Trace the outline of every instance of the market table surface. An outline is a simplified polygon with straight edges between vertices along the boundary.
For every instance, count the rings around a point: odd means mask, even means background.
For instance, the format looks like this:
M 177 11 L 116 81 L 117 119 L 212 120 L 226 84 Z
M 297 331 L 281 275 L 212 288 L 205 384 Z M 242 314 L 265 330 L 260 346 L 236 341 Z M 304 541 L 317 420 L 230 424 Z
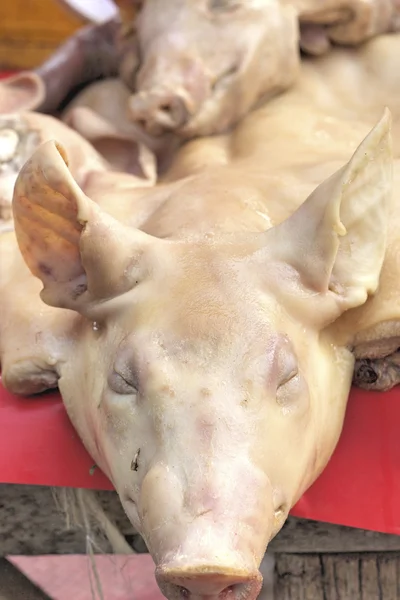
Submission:
M 400 391 L 396 388 L 386 393 L 366 392 L 353 388 L 350 397 L 342 436 L 331 460 L 324 472 L 293 509 L 291 514 L 305 518 L 390 533 L 400 534 Z M 0 483 L 30 484 L 98 489 L 113 489 L 112 485 L 100 470 L 96 468 L 70 423 L 58 392 L 27 398 L 15 397 L 0 386 Z

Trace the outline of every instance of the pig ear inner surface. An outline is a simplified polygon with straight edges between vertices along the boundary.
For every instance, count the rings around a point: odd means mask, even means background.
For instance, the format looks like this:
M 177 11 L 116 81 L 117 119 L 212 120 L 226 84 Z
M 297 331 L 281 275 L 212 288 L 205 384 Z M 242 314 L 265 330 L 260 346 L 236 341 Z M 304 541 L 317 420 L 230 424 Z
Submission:
M 33 274 L 41 280 L 44 286 L 41 295 L 43 301 L 52 306 L 82 311 L 96 302 L 105 300 L 125 292 L 131 284 L 130 267 L 142 250 L 144 244 L 150 236 L 122 225 L 109 216 L 85 195 L 73 178 L 67 166 L 65 151 L 52 140 L 39 147 L 19 173 L 14 189 L 13 208 L 16 235 L 20 250 L 27 265 Z
M 383 116 L 357 149 L 348 163 L 319 186 L 290 218 L 268 232 L 274 257 L 288 265 L 297 272 L 299 277 L 292 279 L 292 284 L 312 295 L 322 297 L 336 304 L 335 318 L 343 311 L 363 304 L 369 295 L 376 291 L 386 250 L 388 225 L 392 196 L 392 173 L 391 114 L 386 108 Z M 288 295 L 293 295 L 292 289 Z
M 29 111 L 38 110 L 45 98 L 46 92 L 44 83 L 38 75 L 32 72 L 23 72 L 10 77 L 0 82 L 0 114 L 16 113 L 22 111 Z

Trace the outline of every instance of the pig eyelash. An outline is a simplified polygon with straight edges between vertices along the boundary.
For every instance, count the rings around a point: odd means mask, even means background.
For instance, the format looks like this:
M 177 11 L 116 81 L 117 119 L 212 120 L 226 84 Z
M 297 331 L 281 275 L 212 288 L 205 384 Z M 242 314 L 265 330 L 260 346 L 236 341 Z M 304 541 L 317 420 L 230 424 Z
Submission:
M 211 87 L 212 91 L 212 92 L 216 92 L 219 88 L 223 88 L 224 86 L 229 85 L 230 78 L 231 78 L 237 73 L 238 69 L 238 65 L 235 64 L 229 68 L 213 82 Z
M 299 368 L 295 367 L 286 375 L 284 377 L 280 383 L 278 387 L 278 389 L 290 382 L 293 379 L 298 375 L 298 369 Z
M 296 403 L 294 400 L 297 397 L 299 381 L 299 372 L 297 368 L 294 368 L 282 381 L 278 387 L 276 393 L 276 401 L 278 405 L 282 407 L 286 413 L 291 411 Z

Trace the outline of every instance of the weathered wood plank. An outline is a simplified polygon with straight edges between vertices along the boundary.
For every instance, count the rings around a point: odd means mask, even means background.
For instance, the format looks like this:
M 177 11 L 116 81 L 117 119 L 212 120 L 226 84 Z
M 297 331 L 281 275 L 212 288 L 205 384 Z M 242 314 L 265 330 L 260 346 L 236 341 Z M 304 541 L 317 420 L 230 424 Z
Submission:
M 324 595 L 323 582 L 321 578 L 321 569 L 320 560 L 318 555 L 282 554 L 275 557 L 275 572 L 276 581 L 274 593 L 274 600 L 325 600 Z
M 51 489 L 43 486 L 12 485 L 0 484 L 0 555 L 17 554 L 39 555 L 43 553 L 52 553 L 57 554 L 86 552 L 86 540 L 85 533 L 71 521 L 68 529 L 65 513 L 57 507 Z M 282 530 L 269 546 L 269 552 L 294 554 L 311 553 L 340 553 L 400 551 L 400 536 L 389 535 L 295 518 L 291 517 Z M 115 492 L 97 492 L 96 496 L 108 517 L 113 521 L 139 552 L 145 550 L 140 545 L 140 538 L 134 537 L 134 531 L 125 514 Z M 110 551 L 108 543 L 103 536 L 98 536 L 97 542 L 104 552 Z M 95 526 L 92 535 L 96 535 Z
M 281 553 L 331 553 L 344 552 L 351 553 L 367 551 L 400 551 L 400 536 L 394 535 L 387 535 L 382 533 L 302 519 L 290 517 L 281 531 L 269 546 L 270 552 Z
M 400 597 L 400 565 L 399 561 L 389 554 L 387 555 L 381 555 L 379 558 L 379 568 L 381 588 L 382 599 L 390 598 L 389 594 L 390 594 L 393 587 L 393 582 L 395 582 L 396 593 L 394 598 L 399 599 Z
M 27 69 L 36 67 L 40 64 L 69 36 L 85 23 L 57 0 L 1 0 L 0 5 L 0 69 Z
M 9 485 L 0 484 L 0 556 L 13 555 L 70 554 L 85 554 L 87 550 L 86 532 L 77 523 L 78 514 L 67 517 L 62 507 L 57 507 L 51 488 L 40 486 Z M 115 493 L 111 492 L 100 492 L 96 496 L 105 512 L 124 534 L 132 536 L 134 532 L 127 518 Z M 95 522 L 91 522 L 90 535 L 93 551 L 107 553 L 111 552 L 111 547 Z
M 281 554 L 275 555 L 275 579 L 274 600 L 395 600 L 400 598 L 399 576 L 400 560 L 400 552 L 394 553 L 327 554 Z

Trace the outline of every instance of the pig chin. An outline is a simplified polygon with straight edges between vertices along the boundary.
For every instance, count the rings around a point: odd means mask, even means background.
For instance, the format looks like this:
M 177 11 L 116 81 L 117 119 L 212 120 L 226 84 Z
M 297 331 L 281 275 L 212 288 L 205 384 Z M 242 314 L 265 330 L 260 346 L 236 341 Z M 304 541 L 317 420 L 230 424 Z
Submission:
M 141 531 L 156 565 L 156 576 L 160 589 L 171 600 L 178 598 L 225 598 L 249 600 L 256 598 L 260 590 L 262 579 L 258 569 L 273 529 L 273 512 L 271 486 L 267 477 L 252 465 L 245 463 L 222 469 L 219 474 L 216 466 L 211 474 L 201 470 L 195 478 L 174 468 L 160 464 L 152 466 L 142 481 L 138 511 Z

